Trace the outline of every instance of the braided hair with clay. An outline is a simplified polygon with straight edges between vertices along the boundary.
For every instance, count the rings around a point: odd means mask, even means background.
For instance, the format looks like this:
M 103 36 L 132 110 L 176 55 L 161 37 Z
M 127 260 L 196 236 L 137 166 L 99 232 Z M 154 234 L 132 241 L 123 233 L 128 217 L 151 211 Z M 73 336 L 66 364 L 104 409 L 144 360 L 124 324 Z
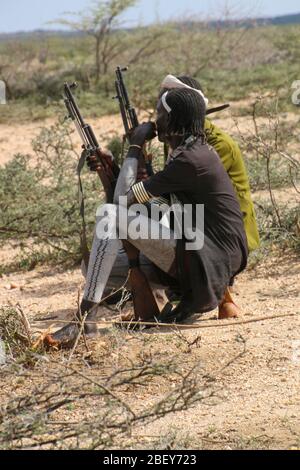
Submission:
M 166 97 L 166 102 L 171 109 L 168 122 L 167 133 L 169 136 L 174 135 L 182 136 L 184 141 L 190 137 L 201 138 L 202 142 L 205 143 L 205 138 L 204 125 L 206 114 L 206 108 L 204 100 L 196 91 L 189 89 L 185 89 L 173 89 L 169 91 Z

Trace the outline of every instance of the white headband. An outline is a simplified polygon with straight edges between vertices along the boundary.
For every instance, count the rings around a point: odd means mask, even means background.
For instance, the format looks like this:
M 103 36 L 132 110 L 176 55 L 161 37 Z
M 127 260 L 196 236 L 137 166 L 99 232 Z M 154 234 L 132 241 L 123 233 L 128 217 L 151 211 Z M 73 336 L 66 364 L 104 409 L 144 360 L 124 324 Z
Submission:
M 164 93 L 161 98 L 162 103 L 165 109 L 168 113 L 171 113 L 172 109 L 171 108 L 168 104 L 166 100 L 167 94 L 168 96 L 168 91 Z
M 191 87 L 183 83 L 173 75 L 167 75 L 163 81 L 161 85 L 161 89 L 166 88 L 169 90 L 179 88 L 191 89 L 197 92 L 203 99 L 207 108 L 209 101 L 205 96 L 202 91 Z M 166 99 L 167 93 L 165 93 L 162 98 L 162 101 L 165 108 L 169 113 L 171 112 L 171 108 L 169 106 L 166 102 Z M 167 108 L 168 106 L 169 110 Z M 164 96 L 164 101 L 163 99 Z

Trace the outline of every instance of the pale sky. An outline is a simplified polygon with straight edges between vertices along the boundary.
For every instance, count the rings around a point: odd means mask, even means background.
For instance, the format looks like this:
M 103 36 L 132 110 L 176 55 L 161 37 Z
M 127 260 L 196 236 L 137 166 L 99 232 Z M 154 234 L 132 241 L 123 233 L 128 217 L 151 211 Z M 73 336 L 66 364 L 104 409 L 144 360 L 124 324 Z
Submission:
M 0 32 L 4 32 L 27 31 L 37 29 L 48 29 L 59 28 L 56 26 L 49 26 L 46 22 L 59 18 L 65 11 L 80 11 L 88 8 L 92 0 L 0 0 Z M 126 13 L 125 18 L 129 25 L 135 25 L 138 23 L 146 24 L 154 21 L 158 18 L 161 20 L 202 16 L 207 17 L 216 18 L 220 12 L 221 8 L 227 1 L 224 0 L 139 0 L 136 7 L 131 9 Z M 241 17 L 250 16 L 273 16 L 291 13 L 300 13 L 300 0 L 234 0 L 226 3 L 233 6 L 235 12 L 241 12 Z

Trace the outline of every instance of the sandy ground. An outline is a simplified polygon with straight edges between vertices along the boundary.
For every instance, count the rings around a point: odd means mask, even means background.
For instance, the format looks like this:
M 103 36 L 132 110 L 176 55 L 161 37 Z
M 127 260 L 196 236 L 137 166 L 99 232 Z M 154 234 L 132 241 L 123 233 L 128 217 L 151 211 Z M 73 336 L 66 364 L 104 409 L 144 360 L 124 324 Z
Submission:
M 10 160 L 16 153 L 28 154 L 32 153 L 31 142 L 40 132 L 42 127 L 49 127 L 54 124 L 56 119 L 52 118 L 41 121 L 18 124 L 0 124 L 0 164 L 4 164 Z M 100 118 L 87 119 L 87 122 L 92 126 L 99 140 L 100 145 L 115 135 L 122 135 L 123 131 L 122 123 L 119 115 L 113 115 Z M 232 116 L 237 105 L 234 105 L 230 111 L 224 111 L 214 116 L 214 122 L 225 130 L 236 135 L 238 132 L 235 121 Z M 239 128 L 244 132 L 253 132 L 253 123 L 246 116 L 239 118 Z M 80 144 L 80 140 L 76 132 L 71 136 L 75 144 Z M 141 115 L 140 119 L 144 118 Z
M 266 258 L 255 268 L 247 271 L 239 277 L 235 290 L 236 301 L 242 308 L 244 321 L 259 317 L 261 321 L 250 323 L 229 325 L 226 321 L 220 322 L 216 320 L 216 311 L 194 320 L 193 324 L 205 325 L 210 324 L 214 328 L 202 328 L 198 330 L 183 330 L 188 342 L 201 335 L 199 346 L 187 352 L 176 342 L 176 335 L 168 330 L 152 330 L 147 334 L 151 339 L 152 352 L 176 354 L 183 366 L 199 363 L 206 373 L 217 375 L 219 389 L 218 398 L 212 403 L 200 403 L 191 409 L 167 416 L 154 425 L 140 430 L 145 435 L 156 439 L 162 447 L 222 449 L 257 448 L 300 448 L 300 335 L 299 331 L 300 307 L 300 263 L 294 254 L 288 252 L 283 255 Z M 78 291 L 82 290 L 83 279 L 79 269 L 64 271 L 53 268 L 38 268 L 31 272 L 11 274 L 0 278 L 0 305 L 21 305 L 35 330 L 55 326 L 55 320 L 71 319 L 76 306 Z M 0 125 L 0 164 L 6 163 L 17 151 L 30 152 L 30 141 L 40 132 L 36 124 L 29 123 L 21 126 L 16 125 L 13 132 L 10 126 Z M 168 392 L 167 386 L 155 387 L 151 383 L 135 390 L 135 397 L 146 403 Z M 114 116 L 90 121 L 98 133 L 114 133 L 116 126 L 120 128 L 119 117 Z M 0 262 L 7 262 L 16 256 L 18 248 L 10 245 L 0 247 Z M 215 122 L 230 131 L 234 129 L 235 123 L 224 116 Z M 126 355 L 137 339 L 133 338 L 132 342 L 121 345 L 118 355 Z M 1 401 L 11 393 L 14 383 L 4 383 Z M 229 361 L 242 351 L 244 343 L 247 350 L 222 372 L 218 372 Z M 109 319 L 112 313 L 102 308 L 98 319 Z M 103 373 L 100 367 L 95 366 L 93 373 L 102 377 Z M 69 419 L 76 418 L 76 411 L 70 412 Z M 286 316 L 265 320 L 263 318 L 278 315 Z M 81 413 L 88 414 L 91 410 L 82 408 Z M 245 125 L 252 127 L 250 122 L 245 120 Z M 286 197 L 286 192 L 282 190 L 282 197 Z M 40 125 L 51 124 L 51 120 Z M 46 323 L 45 318 L 52 320 Z M 131 400 L 127 393 L 126 399 Z
M 17 123 L 12 126 L 11 124 L 0 124 L 0 164 L 4 164 L 10 160 L 16 153 L 28 154 L 32 153 L 31 141 L 38 136 L 43 127 L 49 127 L 55 123 L 55 119 L 51 118 L 33 123 L 32 122 L 19 124 Z M 104 135 L 108 140 L 116 134 L 121 134 L 122 124 L 119 115 L 87 120 L 93 128 L 97 136 L 101 136 Z M 81 143 L 79 138 L 76 132 L 73 133 L 72 139 L 75 145 Z
M 232 449 L 241 448 L 299 448 L 300 444 L 300 298 L 300 261 L 293 255 L 288 253 L 280 258 L 267 259 L 256 268 L 243 273 L 238 280 L 235 297 L 243 312 L 243 320 L 281 315 L 287 315 L 281 318 L 273 318 L 253 323 L 227 325 L 227 321 L 216 321 L 216 311 L 193 320 L 192 324 L 206 325 L 213 324 L 213 328 L 182 331 L 189 342 L 201 335 L 199 347 L 187 352 L 177 345 L 176 334 L 170 336 L 170 329 L 160 331 L 152 330 L 146 334 L 151 336 L 151 351 L 176 356 L 182 366 L 200 364 L 204 372 L 218 376 L 217 384 L 220 389 L 218 396 L 212 403 L 200 403 L 191 409 L 167 416 L 154 425 L 141 430 L 143 435 L 155 437 L 164 446 L 172 441 L 175 447 Z M 79 270 L 63 271 L 41 268 L 24 274 L 18 273 L 0 279 L 0 304 L 20 304 L 30 320 L 33 330 L 44 329 L 50 326 L 59 326 L 56 320 L 71 319 L 76 306 L 78 292 L 82 287 L 82 276 Z M 149 384 L 134 391 L 135 398 L 140 398 L 145 404 L 167 393 L 168 387 Z M 136 341 L 136 348 L 142 348 L 134 337 L 133 342 L 122 344 L 117 353 L 122 356 L 128 354 Z M 246 353 L 238 358 L 222 373 L 216 372 L 243 350 L 243 341 L 246 346 Z M 99 321 L 110 320 L 112 313 L 102 308 L 99 313 Z M 104 371 L 96 366 L 93 371 L 93 377 L 102 376 Z M 78 418 L 78 414 L 74 411 L 68 419 Z M 81 413 L 89 413 L 89 409 L 82 409 Z M 12 387 L 6 383 L 8 392 Z M 46 322 L 46 317 L 52 321 Z M 131 400 L 126 393 L 126 399 Z
M 12 126 L 11 124 L 0 124 L 0 165 L 7 163 L 16 153 L 28 154 L 32 153 L 31 143 L 33 139 L 37 137 L 43 127 L 49 127 L 57 121 L 53 118 L 49 118 L 42 121 L 23 123 L 16 123 Z M 230 134 L 239 138 L 240 133 L 247 134 L 254 134 L 254 125 L 252 119 L 247 116 L 240 116 L 236 119 L 237 111 L 241 106 L 249 105 L 249 101 L 234 102 L 230 109 L 212 115 L 211 118 L 216 125 Z M 123 136 L 123 126 L 119 114 L 98 118 L 87 119 L 87 122 L 91 125 L 98 139 L 101 146 L 105 146 L 105 143 L 115 135 Z M 294 122 L 300 119 L 296 114 L 286 113 L 281 117 L 287 121 Z M 81 142 L 77 132 L 74 132 L 72 139 L 75 145 L 79 146 Z M 264 124 L 268 126 L 268 121 L 263 118 L 257 118 L 258 125 Z M 138 116 L 141 122 L 143 119 L 148 120 L 147 116 Z

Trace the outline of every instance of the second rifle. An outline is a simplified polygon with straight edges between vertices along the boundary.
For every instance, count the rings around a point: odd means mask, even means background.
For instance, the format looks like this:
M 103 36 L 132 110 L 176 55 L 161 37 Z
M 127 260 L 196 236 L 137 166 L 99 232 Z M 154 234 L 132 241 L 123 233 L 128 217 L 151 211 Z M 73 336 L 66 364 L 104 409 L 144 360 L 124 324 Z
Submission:
M 97 172 L 102 183 L 106 197 L 108 203 L 112 202 L 114 193 L 115 185 L 120 171 L 118 166 L 113 159 L 105 159 L 101 152 L 99 144 L 91 126 L 84 121 L 72 91 L 76 89 L 77 85 L 76 83 L 71 84 L 65 83 L 64 88 L 64 100 L 68 113 L 68 117 L 72 119 L 82 140 L 83 148 L 84 149 L 82 157 L 83 164 L 87 157 L 94 156 L 98 158 L 102 168 L 97 171 Z
M 119 102 L 120 111 L 124 127 L 125 132 L 125 136 L 128 140 L 131 132 L 139 125 L 139 122 L 135 108 L 131 104 L 125 83 L 124 79 L 123 72 L 127 72 L 128 68 L 117 67 L 116 72 L 116 78 L 115 85 L 117 94 L 116 97 Z M 152 163 L 145 149 L 143 153 L 145 167 L 147 171 L 148 176 L 152 176 L 153 172 Z

